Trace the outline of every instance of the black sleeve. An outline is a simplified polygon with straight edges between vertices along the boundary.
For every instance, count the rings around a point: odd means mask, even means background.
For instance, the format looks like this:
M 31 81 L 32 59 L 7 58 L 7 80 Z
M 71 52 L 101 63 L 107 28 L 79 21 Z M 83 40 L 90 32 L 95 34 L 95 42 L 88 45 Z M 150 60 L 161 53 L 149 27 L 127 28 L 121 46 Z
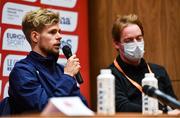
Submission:
M 173 88 L 171 82 L 171 81 L 167 72 L 165 68 L 159 65 L 153 64 L 151 64 L 151 66 L 155 75 L 158 80 L 158 86 L 159 90 L 160 90 L 166 94 L 171 96 L 176 99 L 177 99 L 177 98 L 173 90 Z M 165 108 L 163 107 L 167 105 L 163 105 L 161 104 L 163 103 L 159 104 L 159 108 L 161 109 Z
M 152 66 L 153 72 L 154 72 L 156 77 L 158 80 L 158 86 L 160 90 L 169 95 L 175 98 L 177 98 L 173 90 L 172 84 L 168 74 L 165 68 L 161 66 L 154 64 L 150 65 Z
M 159 79 L 158 82 L 159 80 L 159 84 L 160 90 L 161 88 L 163 92 L 177 99 L 177 98 L 173 90 L 172 84 L 168 74 L 167 73 L 167 72 L 163 67 L 162 71 L 163 71 L 162 75 L 159 75 Z

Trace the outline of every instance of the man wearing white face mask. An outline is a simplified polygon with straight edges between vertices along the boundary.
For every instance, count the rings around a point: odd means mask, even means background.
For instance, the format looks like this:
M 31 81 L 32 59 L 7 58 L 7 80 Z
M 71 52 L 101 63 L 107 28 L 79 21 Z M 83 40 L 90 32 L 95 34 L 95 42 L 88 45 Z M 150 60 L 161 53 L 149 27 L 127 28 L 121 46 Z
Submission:
M 132 41 L 134 42 L 125 43 L 122 44 L 122 45 L 124 48 L 124 53 L 126 58 L 132 61 L 136 61 L 140 60 L 143 56 L 144 52 L 144 42 L 142 38 L 141 41 L 136 41 L 136 38 L 135 41 L 133 39 Z
M 175 94 L 174 94 L 170 80 L 168 75 L 165 69 L 161 66 L 155 64 L 145 63 L 147 62 L 143 59 L 144 51 L 144 38 L 143 40 L 144 33 L 142 24 L 138 18 L 138 16 L 133 14 L 129 14 L 131 15 L 121 16 L 123 17 L 117 17 L 113 25 L 112 32 L 113 40 L 115 49 L 119 52 L 119 54 L 109 68 L 111 69 L 116 78 L 115 81 L 115 89 L 116 111 L 119 112 L 141 112 L 142 110 L 142 92 L 138 85 L 141 85 L 141 82 L 144 77 L 144 74 L 149 72 L 153 72 L 158 80 L 158 86 L 160 90 L 169 95 L 176 98 Z M 163 110 L 167 108 L 163 105 L 159 105 L 160 109 Z

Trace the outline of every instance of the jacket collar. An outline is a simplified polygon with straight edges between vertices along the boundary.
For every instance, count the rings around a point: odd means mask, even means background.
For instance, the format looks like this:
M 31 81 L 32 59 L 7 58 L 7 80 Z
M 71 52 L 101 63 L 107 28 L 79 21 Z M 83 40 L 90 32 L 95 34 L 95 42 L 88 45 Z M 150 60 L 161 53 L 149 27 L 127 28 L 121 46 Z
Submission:
M 43 57 L 43 56 L 34 51 L 31 51 L 28 56 L 29 57 L 35 61 L 35 63 L 41 63 L 41 64 L 49 66 L 52 65 L 56 64 L 58 57 L 59 56 L 51 55 L 46 56 L 48 57 Z

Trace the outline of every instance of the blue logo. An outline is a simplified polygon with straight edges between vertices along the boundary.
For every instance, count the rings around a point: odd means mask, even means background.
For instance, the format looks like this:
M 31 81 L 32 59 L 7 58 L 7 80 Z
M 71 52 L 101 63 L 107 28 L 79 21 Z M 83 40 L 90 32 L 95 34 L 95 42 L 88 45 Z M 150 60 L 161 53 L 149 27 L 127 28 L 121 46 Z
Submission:
M 7 44 L 13 46 L 14 45 L 15 46 L 19 45 L 23 45 L 25 39 L 26 39 L 24 35 L 20 34 L 11 33 L 7 33 Z
M 61 17 L 60 20 L 60 24 L 70 25 L 71 23 L 70 18 L 66 17 Z

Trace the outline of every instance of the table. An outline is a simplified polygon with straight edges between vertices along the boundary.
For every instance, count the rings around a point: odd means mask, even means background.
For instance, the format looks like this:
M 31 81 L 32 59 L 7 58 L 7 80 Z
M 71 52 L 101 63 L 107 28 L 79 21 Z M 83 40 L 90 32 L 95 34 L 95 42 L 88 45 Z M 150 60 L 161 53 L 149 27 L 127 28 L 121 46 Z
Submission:
M 118 113 L 114 115 L 99 115 L 97 114 L 93 116 L 66 116 L 60 113 L 56 113 L 57 114 L 40 115 L 42 114 L 29 114 L 17 115 L 9 117 L 10 118 L 180 118 L 180 115 L 174 116 L 176 115 L 169 115 L 165 114 L 159 115 L 143 115 L 140 113 Z

